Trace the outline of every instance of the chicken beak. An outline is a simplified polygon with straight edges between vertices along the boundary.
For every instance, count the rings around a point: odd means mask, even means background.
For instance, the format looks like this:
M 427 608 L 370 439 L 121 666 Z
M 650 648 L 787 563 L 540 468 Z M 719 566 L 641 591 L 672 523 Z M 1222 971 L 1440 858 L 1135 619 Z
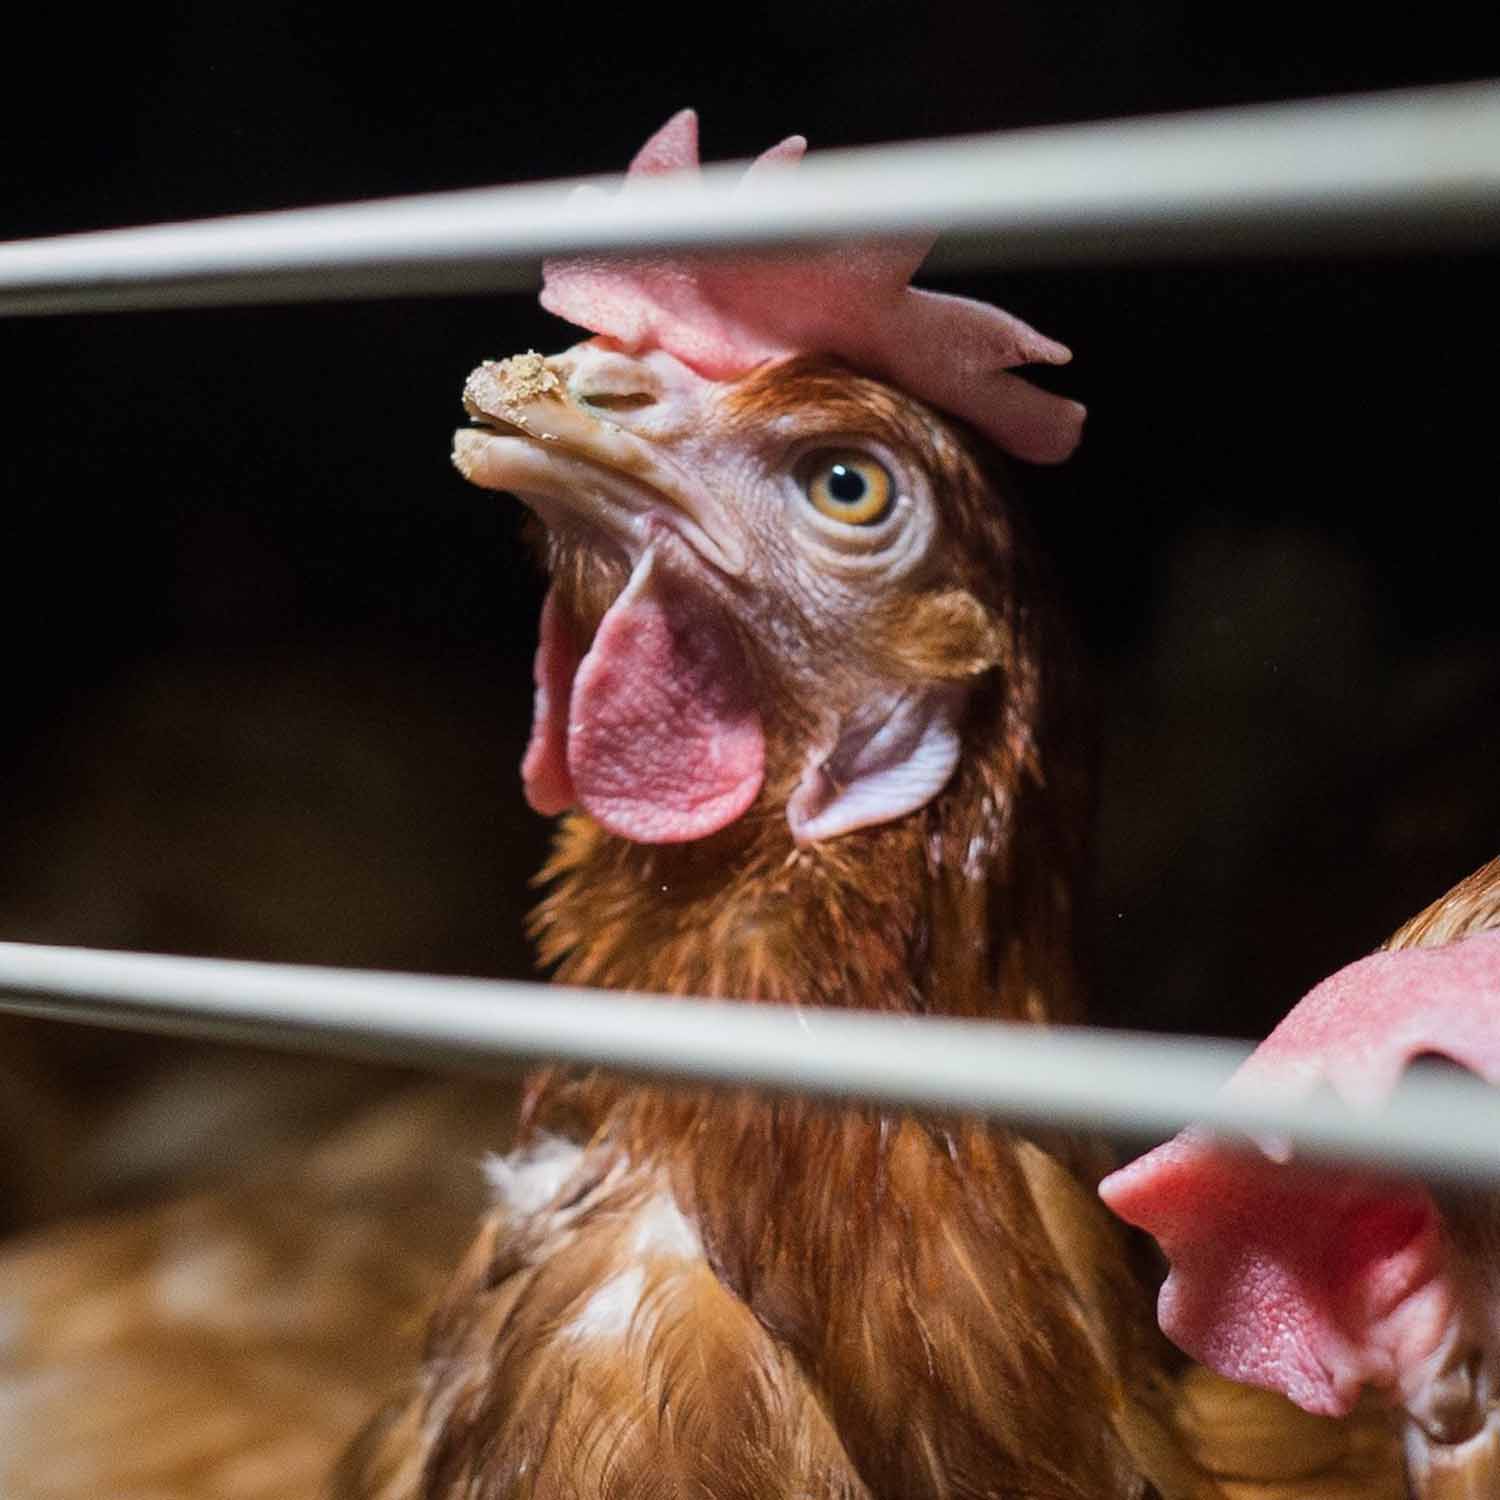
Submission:
M 733 578 L 744 573 L 747 558 L 732 515 L 721 500 L 673 461 L 664 447 L 579 400 L 569 383 L 566 356 L 554 363 L 532 352 L 501 361 L 482 364 L 467 378 L 463 403 L 476 425 L 455 433 L 453 461 L 463 476 L 481 487 L 514 493 L 549 525 L 565 515 L 581 520 L 624 546 L 633 558 L 645 550 L 654 528 L 664 524 L 678 533 L 706 562 Z

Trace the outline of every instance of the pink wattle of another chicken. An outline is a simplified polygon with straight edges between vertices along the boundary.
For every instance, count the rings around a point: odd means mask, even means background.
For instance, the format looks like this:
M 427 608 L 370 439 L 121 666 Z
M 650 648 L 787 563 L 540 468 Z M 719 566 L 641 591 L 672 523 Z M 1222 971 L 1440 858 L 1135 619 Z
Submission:
M 1275 1148 L 1236 1148 L 1192 1128 L 1107 1178 L 1099 1191 L 1112 1210 L 1157 1238 L 1172 1265 L 1158 1304 L 1161 1327 L 1181 1347 L 1223 1376 L 1281 1392 L 1310 1412 L 1338 1416 L 1350 1412 L 1364 1387 L 1380 1390 L 1408 1413 L 1408 1459 L 1416 1477 L 1446 1465 L 1469 1470 L 1496 1462 L 1497 1325 L 1494 1203 L 1480 1193 L 1458 1214 L 1419 1181 L 1399 1176 L 1297 1163 Z M 1310 991 L 1236 1074 L 1227 1091 L 1241 1097 L 1298 1099 L 1326 1086 L 1354 1107 L 1373 1108 L 1389 1095 L 1412 1059 L 1439 1054 L 1500 1085 L 1500 931 L 1482 931 L 1441 946 L 1378 952 L 1353 963 Z

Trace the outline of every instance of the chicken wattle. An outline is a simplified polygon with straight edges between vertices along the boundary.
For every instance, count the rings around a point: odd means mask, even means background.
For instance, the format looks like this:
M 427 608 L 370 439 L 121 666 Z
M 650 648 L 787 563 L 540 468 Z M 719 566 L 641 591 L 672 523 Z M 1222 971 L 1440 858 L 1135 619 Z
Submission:
M 711 608 L 703 608 L 669 579 L 659 578 L 650 551 L 637 563 L 627 587 L 600 623 L 587 654 L 569 670 L 570 650 L 557 627 L 543 632 L 536 675 L 550 686 L 533 727 L 523 771 L 529 799 L 539 812 L 555 814 L 576 802 L 609 831 L 639 842 L 666 843 L 701 838 L 724 827 L 744 813 L 760 788 L 764 764 L 764 739 L 736 638 Z

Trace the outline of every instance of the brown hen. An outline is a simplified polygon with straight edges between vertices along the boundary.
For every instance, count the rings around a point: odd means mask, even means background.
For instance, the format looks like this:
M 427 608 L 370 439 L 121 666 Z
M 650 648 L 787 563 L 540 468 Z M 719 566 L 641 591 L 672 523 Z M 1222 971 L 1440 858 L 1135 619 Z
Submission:
M 416 1405 L 384 1422 L 349 1472 L 380 1473 L 384 1454 L 421 1434 L 426 1490 L 348 1485 L 351 1493 L 642 1493 L 662 1485 L 724 1494 L 942 1492 L 965 1474 L 982 1489 L 1043 1494 L 1132 1493 L 1128 1450 L 1109 1417 L 1122 1363 L 1149 1337 L 1119 1264 L 1086 1263 L 1077 1288 L 1048 1239 L 1078 1191 L 1053 1159 L 975 1124 L 933 1125 L 788 1101 L 631 1088 L 596 1076 L 538 1080 L 528 1105 L 532 1147 L 498 1179 L 502 1200 L 437 1319 Z M 765 785 L 748 811 L 705 837 L 665 845 L 627 841 L 581 815 L 564 824 L 536 925 L 543 954 L 570 983 L 917 1012 L 1038 1018 L 1077 1014 L 1071 896 L 1086 806 L 1062 653 L 1047 631 L 1047 597 L 971 441 L 906 398 L 825 361 L 801 359 L 724 389 L 659 355 L 644 363 L 595 345 L 540 366 L 558 383 L 516 406 L 528 362 L 482 370 L 470 384 L 471 410 L 565 436 L 571 481 L 598 428 L 668 447 L 662 466 L 749 496 L 714 540 L 749 558 L 738 579 L 716 572 L 672 532 L 640 528 L 669 590 L 712 596 L 667 608 L 734 637 L 731 652 L 763 724 Z M 865 702 L 902 698 L 957 704 L 961 751 L 953 784 L 911 812 L 835 839 L 800 841 L 787 816 L 813 756 L 826 758 Z M 835 577 L 818 600 L 816 509 L 788 487 L 822 451 L 880 455 L 905 512 L 862 557 L 850 527 L 850 583 Z M 533 503 L 550 518 L 551 610 L 580 642 L 592 639 L 641 564 L 626 554 L 632 516 L 612 546 L 558 487 Z M 530 454 L 478 432 L 460 434 L 459 463 L 478 482 L 544 486 Z M 886 560 L 916 528 L 928 539 L 908 557 Z M 590 499 L 620 487 L 601 462 Z M 787 506 L 808 508 L 807 543 Z M 1042 1412 L 1057 1442 L 1035 1442 Z
M 1070 663 L 1036 562 L 1009 509 L 1003 468 L 985 443 L 913 400 L 825 358 L 794 358 L 730 384 L 705 380 L 660 350 L 638 358 L 601 339 L 544 362 L 534 354 L 476 370 L 465 396 L 478 427 L 459 434 L 455 459 L 475 483 L 516 490 L 543 520 L 550 574 L 528 788 L 538 805 L 582 804 L 563 824 L 535 924 L 543 955 L 569 983 L 906 1012 L 1041 1021 L 1079 1016 L 1073 897 L 1088 808 Z M 1034 1142 L 972 1120 L 931 1121 L 740 1094 L 632 1087 L 604 1075 L 544 1075 L 531 1085 L 522 1149 L 493 1168 L 497 1203 L 431 1325 L 423 1366 L 346 1459 L 339 1496 L 579 1495 L 1216 1496 L 1221 1445 L 1258 1454 L 1237 1494 L 1283 1494 L 1347 1479 L 1345 1494 L 1383 1494 L 1390 1453 L 1255 1392 L 1230 1399 L 1210 1377 L 1178 1392 L 1121 1239 L 1088 1190 L 1097 1157 L 1074 1141 Z M 671 746 L 595 733 L 648 668 L 708 691 L 703 661 L 734 679 L 680 734 L 693 761 L 678 765 Z M 763 747 L 748 808 L 725 811 L 722 786 L 741 775 L 746 722 Z M 716 756 L 731 772 L 701 772 L 718 811 L 674 800 Z M 883 745 L 867 724 L 870 704 L 898 731 Z

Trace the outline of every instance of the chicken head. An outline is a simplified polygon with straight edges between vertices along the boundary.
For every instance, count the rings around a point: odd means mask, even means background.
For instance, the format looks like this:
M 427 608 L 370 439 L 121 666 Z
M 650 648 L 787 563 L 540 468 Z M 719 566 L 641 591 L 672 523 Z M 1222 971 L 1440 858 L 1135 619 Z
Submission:
M 1060 459 L 1076 444 L 1082 409 L 1009 373 L 1018 362 L 1066 360 L 1069 351 L 994 307 L 914 290 L 906 283 L 931 241 L 922 239 L 806 249 L 796 256 L 582 258 L 547 262 L 543 303 L 598 336 L 550 360 L 532 353 L 480 366 L 463 393 L 475 427 L 457 436 L 454 461 L 473 483 L 518 494 L 545 523 L 552 585 L 542 620 L 534 730 L 523 771 L 531 805 L 548 814 L 579 805 L 611 833 L 646 844 L 700 840 L 741 818 L 765 787 L 800 846 L 897 818 L 927 803 L 955 770 L 968 683 L 1004 659 L 1007 635 L 994 590 L 1011 544 L 975 442 L 925 401 L 978 423 L 995 444 L 1026 458 Z M 664 173 L 697 174 L 697 117 L 681 111 L 636 154 L 624 192 Z M 751 178 L 794 168 L 806 143 L 792 136 L 754 163 Z
M 468 380 L 464 402 L 477 425 L 456 435 L 455 462 L 472 482 L 518 494 L 545 523 L 552 585 L 544 610 L 537 664 L 536 716 L 523 770 L 529 801 L 545 814 L 578 804 L 612 832 L 642 843 L 684 842 L 718 831 L 747 811 L 767 780 L 799 844 L 896 818 L 925 803 L 946 784 L 959 756 L 959 726 L 970 682 L 1005 657 L 1004 622 L 980 595 L 994 588 L 963 563 L 975 525 L 992 532 L 985 553 L 1005 552 L 1004 524 L 984 495 L 988 480 L 947 423 L 916 403 L 827 360 L 794 359 L 733 383 L 711 381 L 660 349 L 636 356 L 595 339 L 547 361 L 533 354 L 482 366 Z

